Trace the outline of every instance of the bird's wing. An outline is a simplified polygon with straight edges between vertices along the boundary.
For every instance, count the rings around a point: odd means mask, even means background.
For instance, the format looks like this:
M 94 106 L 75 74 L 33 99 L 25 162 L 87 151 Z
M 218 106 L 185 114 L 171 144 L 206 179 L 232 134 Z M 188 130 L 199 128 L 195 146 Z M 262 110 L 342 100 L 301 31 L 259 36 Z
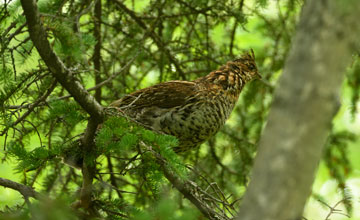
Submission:
M 187 101 L 191 97 L 195 95 L 196 89 L 196 83 L 187 81 L 169 81 L 136 91 L 110 104 L 110 106 L 119 108 L 124 107 L 134 109 L 140 109 L 148 107 L 168 108 L 172 108 L 178 106 L 185 105 Z

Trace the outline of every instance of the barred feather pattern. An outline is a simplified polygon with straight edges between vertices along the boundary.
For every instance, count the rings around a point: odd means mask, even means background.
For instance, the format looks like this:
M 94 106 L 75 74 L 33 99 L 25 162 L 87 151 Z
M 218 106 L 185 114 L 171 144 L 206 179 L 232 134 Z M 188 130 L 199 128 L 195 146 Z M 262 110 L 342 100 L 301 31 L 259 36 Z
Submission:
M 238 99 L 240 93 L 245 84 L 250 81 L 257 78 L 261 78 L 257 70 L 254 57 L 254 52 L 246 53 L 238 59 L 228 62 L 223 66 L 207 75 L 193 81 L 171 81 L 162 83 L 136 91 L 109 105 L 117 108 L 129 117 L 142 125 L 155 131 L 175 136 L 179 139 L 179 146 L 174 150 L 177 152 L 182 152 L 196 147 L 217 133 L 225 123 L 229 117 Z

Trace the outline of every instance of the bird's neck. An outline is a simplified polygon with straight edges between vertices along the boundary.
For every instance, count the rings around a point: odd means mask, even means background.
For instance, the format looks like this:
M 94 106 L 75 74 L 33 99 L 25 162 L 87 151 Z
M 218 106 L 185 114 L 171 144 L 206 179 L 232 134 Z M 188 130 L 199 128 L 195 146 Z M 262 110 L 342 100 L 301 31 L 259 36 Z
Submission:
M 203 81 L 204 80 L 208 82 L 219 86 L 224 90 L 231 93 L 238 95 L 244 86 L 246 82 L 245 78 L 245 74 L 241 68 L 235 65 L 231 65 L 229 63 L 225 65 L 220 67 L 219 69 L 208 74 L 207 76 L 203 77 Z

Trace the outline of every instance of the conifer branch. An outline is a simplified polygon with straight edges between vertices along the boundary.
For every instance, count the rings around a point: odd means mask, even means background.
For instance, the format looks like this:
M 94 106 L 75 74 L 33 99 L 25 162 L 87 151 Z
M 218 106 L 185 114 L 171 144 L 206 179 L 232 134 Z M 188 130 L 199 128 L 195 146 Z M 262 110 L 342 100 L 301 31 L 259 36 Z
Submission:
M 0 134 L 0 136 L 2 136 L 7 132 L 9 128 L 15 126 L 19 123 L 25 120 L 28 115 L 30 115 L 36 107 L 48 97 L 55 88 L 57 81 L 55 80 L 51 85 L 48 90 L 47 90 L 45 94 L 44 94 L 38 99 L 33 103 L 29 105 L 28 110 L 27 112 L 26 112 L 14 122 L 11 125 L 11 126 L 6 127 Z
M 106 79 L 92 87 L 86 89 L 88 92 L 96 90 L 107 84 L 108 84 L 118 76 L 130 67 L 130 66 L 140 54 L 140 51 L 138 51 L 120 70 L 114 73 Z M 4 107 L 7 109 L 15 109 L 17 110 L 26 108 L 30 108 L 34 103 L 27 103 L 29 104 L 15 105 L 10 105 Z M 57 97 L 46 101 L 46 100 L 43 101 L 38 104 L 37 106 L 42 106 L 48 104 L 48 102 L 62 100 L 66 99 L 71 97 L 71 95 L 64 95 L 66 96 Z M 22 83 L 17 86 L 17 89 L 21 87 Z M 31 77 L 27 77 L 25 81 Z M 7 100 L 10 96 L 10 94 L 9 97 L 6 97 Z
M 202 214 L 207 218 L 211 220 L 225 220 L 229 219 L 226 215 L 221 215 L 216 212 L 199 198 L 194 192 L 193 187 L 194 183 L 190 181 L 182 179 L 171 170 L 170 166 L 164 157 L 152 149 L 152 147 L 147 145 L 143 142 L 140 143 L 148 150 L 149 150 L 156 159 L 158 163 L 166 178 L 178 191 L 194 205 L 195 205 Z
M 21 0 L 21 2 L 26 18 L 30 36 L 41 57 L 59 83 L 70 93 L 83 109 L 89 113 L 91 117 L 88 124 L 86 131 L 82 139 L 83 147 L 87 147 L 86 151 L 85 158 L 90 155 L 93 149 L 93 141 L 97 125 L 103 121 L 103 107 L 97 102 L 93 96 L 89 94 L 79 81 L 76 80 L 72 73 L 64 64 L 51 48 L 47 38 L 46 33 L 41 23 L 38 8 L 35 0 Z M 83 168 L 83 186 L 81 192 L 81 205 L 88 210 L 90 214 L 97 215 L 92 210 L 90 206 L 91 202 L 91 196 L 94 167 L 84 163 Z
M 21 0 L 21 4 L 26 18 L 28 29 L 29 34 L 31 39 L 39 54 L 45 63 L 48 67 L 52 74 L 63 87 L 69 92 L 85 111 L 89 113 L 93 117 L 100 121 L 104 120 L 103 119 L 103 109 L 101 105 L 95 100 L 93 96 L 88 93 L 81 84 L 73 75 L 71 71 L 67 68 L 57 55 L 53 51 L 47 39 L 47 36 L 40 19 L 38 8 L 35 0 Z

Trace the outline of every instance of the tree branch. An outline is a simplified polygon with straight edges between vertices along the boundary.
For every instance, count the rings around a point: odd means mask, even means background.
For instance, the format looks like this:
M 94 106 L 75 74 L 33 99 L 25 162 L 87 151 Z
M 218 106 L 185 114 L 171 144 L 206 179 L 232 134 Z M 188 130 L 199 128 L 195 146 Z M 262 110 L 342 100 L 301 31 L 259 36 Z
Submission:
M 40 19 L 39 12 L 37 7 L 36 0 L 21 0 L 22 8 L 23 8 L 27 23 L 30 37 L 41 57 L 50 70 L 53 75 L 62 86 L 69 92 L 85 111 L 89 113 L 93 117 L 100 121 L 104 120 L 103 119 L 103 109 L 101 105 L 87 92 L 81 84 L 73 75 L 69 69 L 67 69 L 63 62 L 60 59 L 53 51 L 47 39 L 46 33 L 43 27 Z
M 280 79 L 279 86 L 275 93 L 274 102 L 268 118 L 267 124 L 260 142 L 259 151 L 256 157 L 251 181 L 240 208 L 238 220 L 290 220 L 301 219 L 303 209 L 310 192 L 316 169 L 321 158 L 321 153 L 330 129 L 332 119 L 337 110 L 337 95 L 340 88 L 346 66 L 350 60 L 360 33 L 360 26 L 357 15 L 360 8 L 360 1 L 339 2 L 335 0 L 320 1 L 316 0 L 310 0 L 305 3 L 292 50 L 285 65 L 284 72 Z
M 195 184 L 187 180 L 183 180 L 172 171 L 165 158 L 163 158 L 160 154 L 153 150 L 152 150 L 151 146 L 149 146 L 142 142 L 141 144 L 153 154 L 159 164 L 162 171 L 163 171 L 164 175 L 175 188 L 186 198 L 194 205 L 195 205 L 202 214 L 207 218 L 213 220 L 225 220 L 230 219 L 225 216 L 223 216 L 216 212 L 210 207 L 205 203 L 200 200 L 201 199 L 197 197 L 193 191 L 193 185 Z
M 101 1 L 96 1 L 94 11 L 95 16 L 94 19 L 94 36 L 97 42 L 94 48 L 93 60 L 94 64 L 95 82 L 96 85 L 100 83 L 101 81 L 101 74 L 100 76 L 101 70 L 101 47 L 102 43 L 101 32 L 101 26 L 102 6 Z M 100 87 L 95 90 L 95 98 L 100 104 L 101 102 L 101 91 L 102 93 L 101 87 Z
M 0 185 L 7 188 L 10 188 L 17 191 L 23 195 L 25 199 L 32 197 L 38 199 L 42 197 L 40 193 L 36 192 L 32 187 L 21 184 L 8 179 L 0 178 Z
M 92 188 L 92 184 L 95 173 L 95 162 L 93 156 L 93 152 L 95 144 L 94 139 L 95 133 L 97 129 L 98 124 L 97 121 L 90 119 L 89 121 L 83 138 L 81 139 L 83 147 L 87 148 L 82 150 L 85 152 L 84 157 L 82 169 L 83 178 L 82 189 L 81 188 L 80 198 L 81 206 L 87 209 L 90 208 L 92 199 L 91 200 Z M 94 212 L 92 216 L 96 216 Z M 91 209 L 89 209 L 90 211 L 91 213 Z
M 82 139 L 82 146 L 84 148 L 85 156 L 84 154 L 85 160 L 92 155 L 94 143 L 94 136 L 98 124 L 102 122 L 104 117 L 103 108 L 84 88 L 75 78 L 69 69 L 67 69 L 63 63 L 53 51 L 47 39 L 46 33 L 41 23 L 36 3 L 36 0 L 21 0 L 21 2 L 27 22 L 30 36 L 41 57 L 59 83 L 68 91 L 81 106 L 86 111 L 90 114 L 91 117 L 84 135 Z M 96 210 L 91 209 L 91 201 L 92 183 L 95 170 L 94 165 L 89 165 L 84 162 L 82 171 L 83 173 L 83 184 L 80 197 L 80 205 L 87 209 L 92 216 L 97 216 Z
M 114 78 L 118 76 L 122 73 L 127 69 L 128 69 L 131 64 L 133 63 L 140 53 L 140 51 L 138 51 L 134 56 L 134 57 L 129 60 L 120 70 L 114 73 L 105 80 L 94 86 L 87 89 L 88 92 L 95 90 L 111 82 Z M 13 105 L 5 106 L 6 109 L 17 109 L 17 110 L 26 108 L 30 108 L 34 103 L 28 103 L 30 104 L 18 105 Z M 48 101 L 43 100 L 45 101 L 40 102 L 37 106 L 41 106 L 45 105 L 49 102 L 57 100 L 61 100 L 66 99 L 71 97 L 71 95 L 65 95 L 67 96 L 63 96 L 48 100 Z

